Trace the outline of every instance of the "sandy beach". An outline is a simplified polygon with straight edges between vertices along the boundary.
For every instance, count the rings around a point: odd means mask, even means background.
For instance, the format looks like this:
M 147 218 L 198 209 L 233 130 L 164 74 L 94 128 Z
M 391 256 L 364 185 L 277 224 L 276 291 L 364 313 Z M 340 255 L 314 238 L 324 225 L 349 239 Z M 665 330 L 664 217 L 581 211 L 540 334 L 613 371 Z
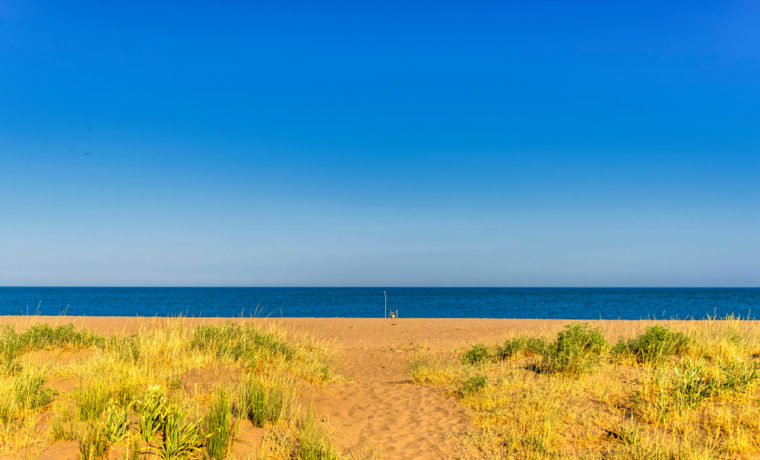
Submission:
M 322 387 L 309 389 L 304 397 L 306 403 L 311 404 L 321 421 L 328 423 L 335 443 L 342 451 L 358 458 L 369 452 L 384 459 L 405 458 L 478 458 L 478 453 L 462 449 L 457 443 L 456 434 L 473 427 L 470 415 L 456 399 L 434 388 L 413 384 L 408 377 L 409 358 L 419 351 L 449 351 L 476 343 L 495 344 L 522 334 L 550 337 L 571 321 L 563 320 L 471 319 L 383 319 L 323 318 L 256 318 L 252 319 L 200 318 L 173 318 L 0 316 L 0 324 L 13 326 L 18 332 L 40 323 L 56 326 L 68 324 L 102 335 L 129 335 L 145 328 L 164 328 L 170 323 L 182 322 L 190 326 L 223 324 L 230 321 L 264 326 L 275 324 L 293 335 L 309 335 L 328 343 L 335 351 L 332 365 L 334 372 L 345 378 Z M 610 342 L 640 333 L 653 322 L 647 321 L 592 321 Z M 234 450 L 244 458 L 248 447 L 262 436 L 255 430 L 242 429 L 238 436 L 241 441 Z M 53 449 L 42 452 L 42 457 L 51 458 L 67 454 L 66 449 Z M 702 321 L 689 322 L 669 322 L 672 327 L 701 327 Z M 757 327 L 757 322 L 742 322 L 743 327 Z M 71 459 L 78 456 L 73 446 L 71 450 Z

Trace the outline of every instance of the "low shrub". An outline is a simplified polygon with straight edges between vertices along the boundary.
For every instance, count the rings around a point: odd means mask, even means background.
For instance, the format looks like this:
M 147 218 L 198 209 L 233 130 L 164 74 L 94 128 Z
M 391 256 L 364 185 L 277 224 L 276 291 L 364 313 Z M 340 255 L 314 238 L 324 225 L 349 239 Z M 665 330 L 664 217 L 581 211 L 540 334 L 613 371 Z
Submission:
M 660 390 L 661 406 L 665 409 L 671 408 L 678 412 L 697 407 L 702 401 L 719 391 L 719 383 L 716 377 L 707 372 L 704 361 L 687 358 L 672 367 L 662 367 L 655 370 L 654 379 Z
M 482 344 L 476 344 L 469 350 L 464 353 L 461 359 L 463 364 L 475 365 L 489 358 L 489 352 L 486 346 Z
M 666 356 L 681 354 L 687 350 L 689 343 L 689 339 L 683 334 L 679 332 L 674 332 L 663 326 L 659 325 L 655 325 L 646 329 L 645 333 L 626 342 L 619 342 L 613 349 L 613 353 L 618 356 L 627 355 L 633 356 L 638 362 L 655 362 Z
M 516 356 L 522 356 L 541 355 L 546 351 L 547 345 L 545 338 L 522 336 L 505 341 L 503 346 L 497 346 L 495 354 L 495 357 L 504 360 Z
M 558 333 L 555 341 L 544 350 L 542 363 L 534 368 L 540 372 L 555 373 L 562 373 L 570 375 L 579 375 L 589 370 L 600 361 L 602 355 L 609 346 L 597 328 L 593 328 L 586 323 L 569 324 L 563 331 Z
M 720 387 L 721 391 L 726 392 L 739 392 L 746 391 L 751 384 L 758 378 L 758 365 L 753 362 L 731 361 L 724 363 L 719 363 L 719 367 L 722 377 Z
M 76 347 L 86 347 L 97 343 L 103 340 L 102 337 L 83 331 L 77 331 L 72 324 L 64 325 L 53 328 L 47 324 L 38 324 L 31 327 L 26 331 L 20 335 L 22 343 L 24 344 L 26 349 L 41 349 L 53 347 L 63 347 L 67 346 Z
M 660 366 L 655 369 L 653 380 L 656 397 L 655 403 L 662 415 L 672 411 L 679 413 L 695 408 L 708 398 L 722 394 L 744 392 L 758 377 L 758 367 L 756 363 L 738 362 L 718 363 L 717 367 L 708 368 L 706 361 L 686 358 L 671 366 Z
M 487 382 L 487 378 L 484 376 L 476 376 L 471 378 L 464 381 L 460 386 L 459 391 L 460 395 L 465 396 L 478 393 L 483 390 L 486 386 Z
M 22 353 L 25 348 L 20 336 L 9 326 L 5 325 L 5 326 L 0 327 L 0 356 L 2 367 L 5 372 L 10 372 L 14 370 L 16 358 Z

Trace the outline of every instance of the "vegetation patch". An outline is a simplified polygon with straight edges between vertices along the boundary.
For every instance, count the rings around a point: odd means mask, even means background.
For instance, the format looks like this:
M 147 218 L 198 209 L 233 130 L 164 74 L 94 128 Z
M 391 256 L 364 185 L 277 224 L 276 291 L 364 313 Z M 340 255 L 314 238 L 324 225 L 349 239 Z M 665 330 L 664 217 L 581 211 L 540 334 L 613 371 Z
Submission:
M 33 410 L 45 406 L 51 402 L 53 397 L 53 391 L 45 387 L 45 378 L 37 374 L 23 374 L 15 379 L 13 386 L 13 392 L 16 405 L 20 408 Z
M 475 376 L 463 381 L 459 389 L 459 393 L 464 396 L 470 395 L 478 393 L 483 390 L 486 386 L 487 382 L 487 377 L 483 376 Z
M 267 333 L 248 325 L 241 325 L 233 323 L 228 323 L 221 327 L 211 326 L 200 326 L 196 329 L 192 339 L 191 346 L 197 349 L 212 351 L 218 358 L 235 360 L 254 360 L 260 355 L 280 357 L 289 360 L 295 357 L 296 353 L 294 349 L 275 334 L 271 332 Z
M 598 329 L 590 327 L 587 323 L 576 323 L 569 325 L 562 331 L 558 333 L 555 341 L 545 348 L 543 355 L 543 359 L 539 366 L 533 366 L 537 371 L 551 373 L 561 373 L 576 376 L 589 371 L 600 362 L 604 352 L 608 349 L 608 344 Z
M 297 398 L 305 385 L 331 379 L 327 350 L 308 338 L 289 341 L 281 331 L 231 323 L 218 327 L 186 327 L 179 321 L 162 327 L 147 328 L 132 336 L 103 337 L 75 329 L 71 325 L 54 328 L 37 324 L 21 334 L 8 327 L 0 328 L 0 358 L 4 359 L 0 373 L 0 455 L 24 452 L 36 457 L 50 442 L 77 441 L 81 458 L 98 459 L 110 457 L 139 458 L 147 456 L 170 459 L 187 458 L 229 459 L 233 452 L 240 423 L 249 423 L 273 433 L 266 446 L 249 446 L 257 455 L 276 452 L 289 452 L 288 458 L 298 458 L 302 451 L 309 458 L 337 458 L 327 436 L 303 420 Z M 46 354 L 27 353 L 36 350 L 59 350 L 88 347 L 91 351 L 71 361 L 51 361 Z M 177 376 L 212 375 L 217 372 L 227 377 L 187 388 Z M 60 394 L 46 387 L 46 376 L 58 381 L 79 382 Z M 39 438 L 39 431 L 49 434 Z
M 305 460 L 337 460 L 341 458 L 340 453 L 333 448 L 326 434 L 315 424 L 313 412 L 309 410 L 303 420 L 300 422 L 297 449 L 293 456 Z
M 688 350 L 689 341 L 688 337 L 684 334 L 680 332 L 674 332 L 660 324 L 647 328 L 644 334 L 626 341 L 619 342 L 613 349 L 614 354 L 620 356 L 631 356 L 639 362 L 653 362 L 658 361 L 665 357 L 684 353 Z
M 585 323 L 571 323 L 557 333 L 553 340 L 524 336 L 513 338 L 492 347 L 480 343 L 464 353 L 423 353 L 411 360 L 409 369 L 412 382 L 439 387 L 460 400 L 469 410 L 477 429 L 459 434 L 461 442 L 479 450 L 484 458 L 614 458 L 665 459 L 752 458 L 760 456 L 760 420 L 757 416 L 757 402 L 760 398 L 758 351 L 760 347 L 760 334 L 754 325 L 734 319 L 698 322 L 677 329 L 657 324 L 611 348 L 600 330 Z
M 515 357 L 541 355 L 547 352 L 548 345 L 545 339 L 541 337 L 535 337 L 522 336 L 512 339 L 506 340 L 502 346 L 496 346 L 495 357 L 503 360 Z
M 252 422 L 254 426 L 263 427 L 268 423 L 276 422 L 288 416 L 295 396 L 289 389 L 293 386 L 285 382 L 273 382 L 257 377 L 252 377 L 241 386 L 239 397 L 241 413 Z
M 474 365 L 478 364 L 488 359 L 490 355 L 488 350 L 486 346 L 482 344 L 478 344 L 473 346 L 463 354 L 462 359 L 462 364 Z
M 231 400 L 227 392 L 220 390 L 215 395 L 209 409 L 204 430 L 207 434 L 205 453 L 205 457 L 216 460 L 226 458 L 231 450 L 236 431 L 237 421 L 233 415 L 233 410 Z
M 78 331 L 70 324 L 54 328 L 46 324 L 34 325 L 24 332 L 19 334 L 11 327 L 7 325 L 0 327 L 0 356 L 2 368 L 8 373 L 18 369 L 16 358 L 27 351 L 43 349 L 60 348 L 88 347 L 102 342 L 104 338 L 84 331 Z

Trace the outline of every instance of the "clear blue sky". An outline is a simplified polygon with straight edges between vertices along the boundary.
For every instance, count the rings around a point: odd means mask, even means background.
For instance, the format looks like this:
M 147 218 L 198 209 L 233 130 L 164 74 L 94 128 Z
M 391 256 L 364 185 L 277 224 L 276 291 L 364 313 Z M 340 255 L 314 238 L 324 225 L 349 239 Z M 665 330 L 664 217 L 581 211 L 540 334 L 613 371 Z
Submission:
M 52 2 L 10 0 L 0 1 L 0 285 L 223 285 L 756 286 L 760 284 L 760 7 L 757 2 L 517 2 L 237 2 Z

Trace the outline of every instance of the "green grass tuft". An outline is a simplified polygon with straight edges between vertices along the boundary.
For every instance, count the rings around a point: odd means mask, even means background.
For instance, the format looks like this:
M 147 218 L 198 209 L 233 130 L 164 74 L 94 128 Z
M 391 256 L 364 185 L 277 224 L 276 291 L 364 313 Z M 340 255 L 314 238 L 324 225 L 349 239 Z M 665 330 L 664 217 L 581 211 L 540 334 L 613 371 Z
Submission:
M 475 376 L 464 381 L 461 385 L 459 389 L 459 395 L 465 396 L 475 394 L 480 392 L 486 387 L 487 383 L 487 377 L 483 376 Z
M 80 435 L 79 442 L 79 450 L 83 460 L 96 460 L 106 458 L 109 447 L 108 439 L 102 429 L 93 424 L 89 424 L 85 432 Z
M 205 430 L 207 437 L 204 454 L 204 457 L 210 459 L 221 459 L 226 457 L 230 451 L 235 434 L 236 422 L 232 413 L 232 406 L 229 395 L 224 391 L 218 391 L 215 396 L 211 404 L 206 420 Z
M 221 327 L 211 326 L 198 326 L 195 331 L 190 346 L 196 349 L 213 351 L 220 358 L 236 360 L 252 359 L 261 353 L 284 357 L 289 360 L 296 356 L 295 350 L 272 333 L 265 333 L 250 325 L 243 325 L 228 323 Z
M 268 382 L 258 377 L 254 376 L 242 385 L 239 395 L 240 406 L 242 410 L 242 414 L 252 422 L 255 427 L 263 427 L 269 422 L 275 422 L 288 416 L 292 403 L 292 395 L 286 392 L 289 385 Z
M 97 420 L 104 412 L 111 398 L 109 392 L 102 386 L 93 386 L 76 392 L 76 404 L 80 421 L 86 421 Z
M 15 381 L 13 387 L 14 398 L 17 405 L 22 408 L 29 409 L 36 409 L 44 406 L 50 403 L 53 397 L 53 391 L 45 387 L 45 378 L 39 375 L 33 374 L 25 374 L 18 377 Z
M 300 422 L 297 449 L 297 458 L 304 460 L 338 460 L 342 457 L 332 446 L 327 437 L 315 424 L 313 413 L 309 410 L 303 420 Z
M 462 363 L 465 364 L 474 365 L 482 362 L 489 358 L 489 352 L 486 346 L 482 344 L 476 344 L 469 350 L 464 353 L 462 357 Z
M 100 343 L 104 340 L 102 337 L 82 331 L 76 331 L 73 325 L 66 325 L 53 328 L 45 323 L 31 326 L 27 331 L 20 334 L 8 325 L 0 327 L 0 368 L 6 372 L 17 372 L 19 368 L 16 362 L 16 358 L 27 351 L 57 347 L 61 348 L 68 347 L 86 347 Z

